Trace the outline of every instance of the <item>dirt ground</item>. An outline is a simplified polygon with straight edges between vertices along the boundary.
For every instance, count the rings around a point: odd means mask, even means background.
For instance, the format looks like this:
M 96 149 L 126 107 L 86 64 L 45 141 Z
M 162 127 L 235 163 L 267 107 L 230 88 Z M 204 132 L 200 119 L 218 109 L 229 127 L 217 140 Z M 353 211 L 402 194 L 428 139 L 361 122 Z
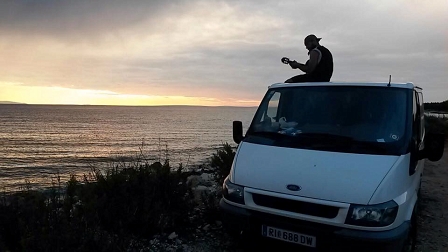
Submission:
M 448 147 L 445 143 L 445 151 L 442 159 L 436 162 L 425 161 L 425 168 L 422 180 L 420 211 L 418 219 L 418 230 L 417 251 L 448 251 Z

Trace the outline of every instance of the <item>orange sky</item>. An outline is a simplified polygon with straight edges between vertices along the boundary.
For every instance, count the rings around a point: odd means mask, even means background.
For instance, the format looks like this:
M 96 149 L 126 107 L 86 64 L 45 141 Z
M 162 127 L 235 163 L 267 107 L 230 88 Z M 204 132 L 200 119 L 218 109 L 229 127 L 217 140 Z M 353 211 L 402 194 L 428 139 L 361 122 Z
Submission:
M 139 95 L 131 95 L 115 93 L 110 91 L 99 90 L 73 89 L 61 87 L 28 86 L 18 83 L 0 83 L 0 101 L 12 101 L 21 103 L 36 104 L 53 104 L 112 105 L 146 106 L 163 105 L 189 105 L 212 106 L 257 106 L 260 101 L 240 100 L 234 100 L 230 99 L 224 100 L 220 100 L 215 98 L 199 97 L 175 96 L 161 96 Z

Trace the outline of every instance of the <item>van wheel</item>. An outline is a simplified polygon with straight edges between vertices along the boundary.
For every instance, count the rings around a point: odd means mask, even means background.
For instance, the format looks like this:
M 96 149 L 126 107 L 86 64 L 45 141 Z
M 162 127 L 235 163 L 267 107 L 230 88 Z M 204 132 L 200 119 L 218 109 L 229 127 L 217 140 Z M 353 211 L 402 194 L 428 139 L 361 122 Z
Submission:
M 411 219 L 410 225 L 410 229 L 408 233 L 408 235 L 404 243 L 402 251 L 405 252 L 411 252 L 415 251 L 417 239 L 417 205 L 416 205 L 413 213 Z

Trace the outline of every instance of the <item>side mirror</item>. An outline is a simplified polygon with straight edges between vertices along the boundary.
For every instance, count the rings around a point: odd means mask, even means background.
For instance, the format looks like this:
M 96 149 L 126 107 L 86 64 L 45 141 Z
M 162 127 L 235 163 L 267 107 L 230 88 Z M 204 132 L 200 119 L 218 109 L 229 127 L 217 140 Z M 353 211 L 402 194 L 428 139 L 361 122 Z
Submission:
M 241 142 L 244 137 L 243 136 L 243 129 L 242 122 L 240 121 L 233 121 L 233 139 L 238 145 Z
M 440 133 L 429 133 L 425 136 L 424 149 L 419 154 L 419 159 L 427 158 L 429 160 L 434 162 L 439 160 L 442 158 L 444 150 L 445 140 L 445 135 Z

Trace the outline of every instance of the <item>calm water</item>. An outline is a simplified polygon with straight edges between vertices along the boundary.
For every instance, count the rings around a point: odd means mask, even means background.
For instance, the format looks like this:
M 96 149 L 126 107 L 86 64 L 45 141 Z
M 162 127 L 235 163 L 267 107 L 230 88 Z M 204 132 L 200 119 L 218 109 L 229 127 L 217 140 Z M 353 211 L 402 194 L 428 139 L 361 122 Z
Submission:
M 117 162 L 142 157 L 152 162 L 160 159 L 164 160 L 167 153 L 171 164 L 175 167 L 180 163 L 187 166 L 203 163 L 225 142 L 235 145 L 232 139 L 232 120 L 242 120 L 246 130 L 257 108 L 223 107 L 200 107 L 178 106 L 152 107 L 92 106 L 54 106 L 32 105 L 0 105 L 0 189 L 8 191 L 23 186 L 27 180 L 33 188 L 50 185 L 59 171 L 64 181 L 71 174 L 81 175 L 90 171 L 92 167 L 106 168 Z
M 448 119 L 448 113 L 442 112 L 425 112 L 425 115 L 431 117 L 446 119 Z

